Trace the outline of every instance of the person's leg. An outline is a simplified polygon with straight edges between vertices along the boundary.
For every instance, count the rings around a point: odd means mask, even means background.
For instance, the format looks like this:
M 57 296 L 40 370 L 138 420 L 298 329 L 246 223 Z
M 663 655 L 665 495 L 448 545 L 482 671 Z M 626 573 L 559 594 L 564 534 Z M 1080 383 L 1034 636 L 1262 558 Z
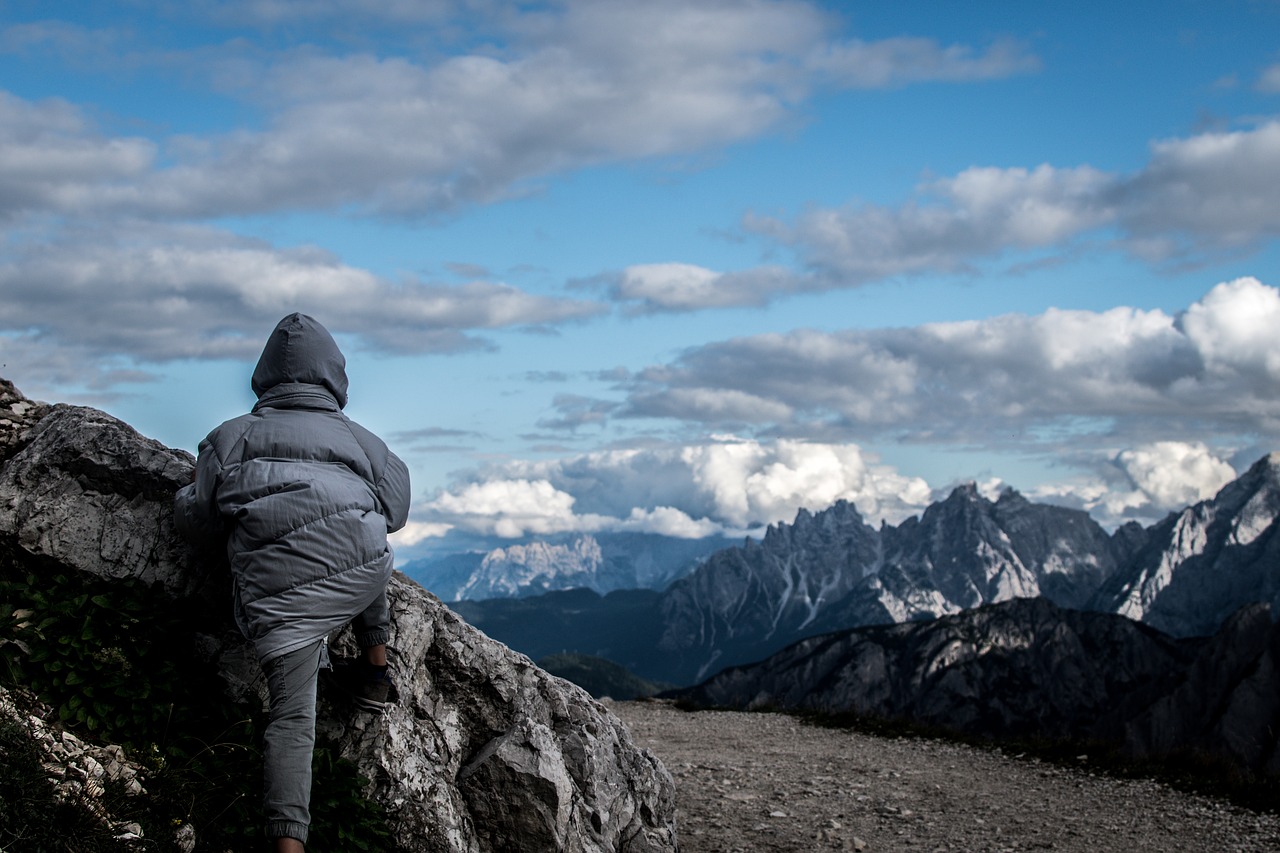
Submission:
M 264 807 L 268 836 L 277 839 L 277 851 L 301 851 L 306 840 L 310 821 L 311 770 L 315 739 L 316 689 L 322 643 L 318 640 L 313 644 L 271 660 L 263 666 L 270 695 L 270 717 L 264 736 Z
M 379 714 L 389 700 L 394 701 L 393 686 L 387 664 L 386 645 L 390 635 L 390 621 L 385 587 L 366 609 L 354 618 L 352 624 L 357 643 L 361 650 L 361 658 L 348 673 L 347 688 L 358 708 Z
M 365 662 L 377 666 L 386 666 L 385 647 L 390 638 L 390 620 L 385 587 L 370 604 L 367 608 L 356 616 L 352 623 L 357 643 L 364 653 Z

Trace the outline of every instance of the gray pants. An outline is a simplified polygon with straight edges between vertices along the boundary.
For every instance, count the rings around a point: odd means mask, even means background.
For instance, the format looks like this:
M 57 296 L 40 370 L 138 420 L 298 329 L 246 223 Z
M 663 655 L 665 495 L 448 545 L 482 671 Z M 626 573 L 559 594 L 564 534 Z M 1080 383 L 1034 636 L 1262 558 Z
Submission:
M 322 637 L 311 644 L 267 661 L 263 665 L 270 697 L 270 716 L 264 735 L 264 809 L 267 821 L 266 834 L 271 838 L 290 837 L 306 842 L 310 823 L 309 809 L 315 736 L 317 683 L 324 641 Z M 389 616 L 384 591 L 352 623 L 361 649 L 386 643 L 389 638 Z

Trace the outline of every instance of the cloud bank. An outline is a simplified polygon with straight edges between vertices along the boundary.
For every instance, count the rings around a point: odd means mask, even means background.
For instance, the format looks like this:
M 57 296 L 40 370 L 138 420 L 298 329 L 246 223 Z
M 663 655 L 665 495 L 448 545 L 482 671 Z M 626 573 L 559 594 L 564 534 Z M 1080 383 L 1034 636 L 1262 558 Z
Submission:
M 697 539 L 714 534 L 737 535 L 780 521 L 791 521 L 799 508 L 822 508 L 842 499 L 853 502 L 869 519 L 902 519 L 928 503 L 930 492 L 923 479 L 901 476 L 855 446 L 782 440 L 766 442 L 725 437 L 713 442 L 636 450 L 598 452 L 547 461 L 519 461 L 480 470 L 414 509 L 414 518 L 426 524 L 455 527 L 469 532 L 509 538 L 574 531 L 629 530 Z
M 1220 284 L 1181 314 L 1124 307 L 1098 312 L 1051 309 L 1037 316 L 1011 314 L 978 321 L 931 324 L 910 328 L 828 332 L 805 330 L 727 340 L 691 348 L 669 364 L 650 367 L 635 376 L 618 416 L 674 419 L 714 429 L 840 433 L 852 436 L 894 435 L 905 439 L 985 443 L 994 435 L 1006 446 L 1018 436 L 1034 442 L 1036 431 L 1090 419 L 1105 421 L 1111 430 L 1160 418 L 1169 430 L 1255 431 L 1273 435 L 1280 431 L 1280 339 L 1272 333 L 1280 319 L 1280 292 L 1250 277 Z
M 1280 234 L 1280 122 L 1270 121 L 1250 130 L 1208 133 L 1153 143 L 1148 165 L 1134 174 L 1112 174 L 1090 167 L 977 167 L 920 185 L 911 201 L 897 207 L 866 205 L 810 209 L 791 220 L 748 214 L 742 224 L 747 231 L 796 252 L 801 270 L 772 266 L 726 273 L 680 262 L 638 265 L 601 279 L 610 298 L 634 313 L 678 312 L 735 306 L 759 306 L 789 294 L 846 288 L 903 276 L 966 273 L 981 263 L 1005 256 L 1067 252 L 1082 241 L 1112 246 L 1155 265 L 1196 265 L 1227 252 L 1249 252 Z

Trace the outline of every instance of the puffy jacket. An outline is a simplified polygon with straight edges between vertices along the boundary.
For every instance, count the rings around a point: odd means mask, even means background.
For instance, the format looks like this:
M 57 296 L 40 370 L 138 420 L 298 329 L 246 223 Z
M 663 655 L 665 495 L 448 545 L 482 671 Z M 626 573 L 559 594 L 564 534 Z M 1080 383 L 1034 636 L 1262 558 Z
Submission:
M 200 444 L 195 480 L 175 496 L 175 518 L 179 529 L 193 539 L 211 541 L 224 537 L 233 580 L 235 621 L 264 661 L 308 644 L 349 622 L 385 589 L 394 560 L 385 536 L 406 524 L 409 505 L 409 478 L 406 466 L 379 438 L 344 415 L 347 387 L 344 357 L 325 328 L 307 315 L 291 314 L 276 326 L 253 373 L 252 386 L 259 399 L 251 412 L 217 426 Z

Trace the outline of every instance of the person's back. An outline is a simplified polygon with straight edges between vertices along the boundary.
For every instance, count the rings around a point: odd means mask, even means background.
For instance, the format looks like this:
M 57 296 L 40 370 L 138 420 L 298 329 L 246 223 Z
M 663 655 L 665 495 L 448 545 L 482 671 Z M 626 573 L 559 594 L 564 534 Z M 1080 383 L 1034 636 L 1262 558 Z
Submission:
M 409 510 L 408 470 L 380 439 L 343 415 L 348 383 L 342 354 L 325 328 L 307 315 L 291 314 L 276 325 L 253 374 L 252 386 L 259 399 L 251 412 L 217 426 L 201 444 L 194 482 L 175 496 L 177 526 L 193 538 L 225 543 L 233 581 L 233 608 L 238 626 L 255 647 L 272 695 L 272 720 L 265 735 L 267 831 L 287 850 L 291 839 L 305 841 L 309 819 L 310 759 L 313 746 L 316 681 L 325 637 L 354 620 L 357 641 L 365 652 L 366 671 L 357 687 L 357 705 L 378 710 L 387 692 L 385 649 L 389 631 L 385 592 L 394 560 L 385 535 L 403 526 Z

